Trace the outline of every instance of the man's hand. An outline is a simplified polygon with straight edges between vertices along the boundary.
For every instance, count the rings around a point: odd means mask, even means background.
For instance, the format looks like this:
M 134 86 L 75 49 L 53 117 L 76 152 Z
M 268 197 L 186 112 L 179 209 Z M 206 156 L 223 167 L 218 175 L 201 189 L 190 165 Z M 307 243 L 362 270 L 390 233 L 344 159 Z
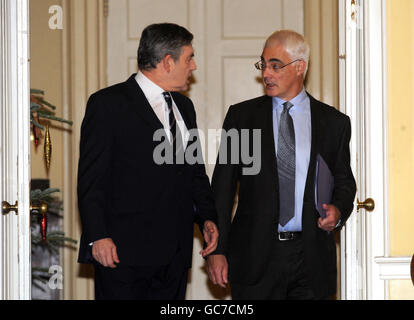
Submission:
M 330 231 L 334 230 L 341 216 L 341 214 L 339 210 L 333 205 L 327 204 L 323 204 L 323 208 L 326 212 L 326 216 L 325 219 L 319 218 L 318 223 L 318 227 L 326 231 Z
M 208 246 L 199 252 L 202 256 L 204 258 L 215 250 L 216 250 L 218 243 L 218 235 L 219 235 L 217 226 L 214 222 L 207 220 L 204 224 L 203 233 L 204 239 Z
M 225 289 L 228 282 L 228 265 L 226 257 L 223 255 L 212 255 L 208 257 L 207 262 L 207 271 L 210 279 L 215 285 L 219 285 Z
M 116 268 L 115 264 L 120 262 L 118 258 L 117 253 L 116 246 L 111 238 L 106 238 L 95 241 L 93 244 L 92 250 L 92 254 L 95 260 L 96 260 L 105 267 Z

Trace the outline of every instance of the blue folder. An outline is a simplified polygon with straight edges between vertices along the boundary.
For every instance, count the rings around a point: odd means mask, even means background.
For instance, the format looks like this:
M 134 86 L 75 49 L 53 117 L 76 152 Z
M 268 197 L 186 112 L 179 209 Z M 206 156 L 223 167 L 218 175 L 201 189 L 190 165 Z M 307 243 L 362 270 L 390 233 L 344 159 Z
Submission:
M 315 185 L 315 204 L 316 208 L 320 215 L 323 219 L 326 217 L 326 213 L 322 206 L 324 204 L 330 204 L 332 200 L 332 196 L 334 187 L 334 178 L 328 166 L 321 155 L 317 153 L 316 160 Z

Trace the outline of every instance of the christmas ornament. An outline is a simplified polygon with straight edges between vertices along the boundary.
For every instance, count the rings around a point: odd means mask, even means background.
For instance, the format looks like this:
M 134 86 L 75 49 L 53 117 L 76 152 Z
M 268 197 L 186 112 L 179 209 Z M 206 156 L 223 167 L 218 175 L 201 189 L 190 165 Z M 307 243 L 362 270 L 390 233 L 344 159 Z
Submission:
M 36 148 L 38 145 L 40 140 L 41 130 L 36 126 L 32 124 L 32 128 L 33 140 L 34 141 Z M 36 112 L 35 114 L 34 112 L 33 117 L 37 119 L 37 123 L 39 123 L 39 117 Z
M 52 145 L 50 136 L 49 125 L 47 125 L 46 128 L 45 140 L 44 149 L 44 153 L 46 164 L 46 168 L 49 169 L 50 169 L 50 165 L 52 149 Z
M 43 244 L 46 244 L 47 225 L 47 213 L 41 213 L 40 225 L 41 227 L 42 240 Z

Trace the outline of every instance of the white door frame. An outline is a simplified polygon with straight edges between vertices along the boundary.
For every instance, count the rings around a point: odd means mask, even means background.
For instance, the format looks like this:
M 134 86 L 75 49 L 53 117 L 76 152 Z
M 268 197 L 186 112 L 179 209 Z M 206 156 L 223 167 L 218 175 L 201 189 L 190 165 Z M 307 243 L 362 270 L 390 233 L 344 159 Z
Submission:
M 356 208 L 341 233 L 341 291 L 342 299 L 350 300 L 363 299 L 388 299 L 388 289 L 385 281 L 381 278 L 379 261 L 379 257 L 386 257 L 388 252 L 387 171 L 387 116 L 386 91 L 385 0 L 372 1 L 362 0 L 340 0 L 339 10 L 340 68 L 340 109 L 351 117 L 353 132 L 351 140 L 351 160 L 352 168 L 357 180 L 357 198 L 362 201 L 370 197 L 375 200 L 375 210 L 367 213 L 363 208 L 357 213 Z
M 0 146 L 0 192 L 1 201 L 6 201 L 13 205 L 18 200 L 18 215 L 12 212 L 5 216 L 1 215 L 0 232 L 1 247 L 0 280 L 1 287 L 0 298 L 13 300 L 30 299 L 31 295 L 31 250 L 30 227 L 30 192 L 29 188 L 30 174 L 30 89 L 29 66 L 29 0 L 0 0 L 1 36 L 1 68 L 0 97 L 1 101 L 0 118 L 1 141 Z

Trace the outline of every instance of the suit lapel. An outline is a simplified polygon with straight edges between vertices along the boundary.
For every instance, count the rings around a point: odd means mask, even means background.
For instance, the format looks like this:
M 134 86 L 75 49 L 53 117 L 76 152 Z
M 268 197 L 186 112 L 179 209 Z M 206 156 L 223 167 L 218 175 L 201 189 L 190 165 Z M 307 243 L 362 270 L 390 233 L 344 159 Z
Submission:
M 279 189 L 278 180 L 277 165 L 275 145 L 274 137 L 273 120 L 273 105 L 272 98 L 268 96 L 264 96 L 264 101 L 259 107 L 261 111 L 260 116 L 257 122 L 264 124 L 262 127 L 262 160 L 263 172 L 271 172 L 270 177 L 274 183 L 274 187 L 276 191 Z
M 133 110 L 137 112 L 140 117 L 151 126 L 154 130 L 163 129 L 163 126 L 161 122 L 158 118 L 135 79 L 136 74 L 133 74 L 126 82 L 128 94 L 132 102 L 131 103 L 133 106 Z
M 320 139 L 321 123 L 322 117 L 318 103 L 313 97 L 309 95 L 310 100 L 311 116 L 312 139 L 311 140 L 311 162 L 316 160 L 315 159 L 319 149 Z
M 195 124 L 191 121 L 191 118 L 188 112 L 187 113 L 188 108 L 185 108 L 184 105 L 186 103 L 182 96 L 179 94 L 175 92 L 173 92 L 171 93 L 175 103 L 179 111 L 188 130 L 195 128 Z
M 320 147 L 321 131 L 323 124 L 323 118 L 318 101 L 313 98 L 309 93 L 307 93 L 310 99 L 311 119 L 311 147 L 310 158 L 307 177 L 305 189 L 304 200 L 304 205 L 306 202 L 310 202 L 314 203 L 314 184 L 316 161 L 316 156 L 319 151 Z

